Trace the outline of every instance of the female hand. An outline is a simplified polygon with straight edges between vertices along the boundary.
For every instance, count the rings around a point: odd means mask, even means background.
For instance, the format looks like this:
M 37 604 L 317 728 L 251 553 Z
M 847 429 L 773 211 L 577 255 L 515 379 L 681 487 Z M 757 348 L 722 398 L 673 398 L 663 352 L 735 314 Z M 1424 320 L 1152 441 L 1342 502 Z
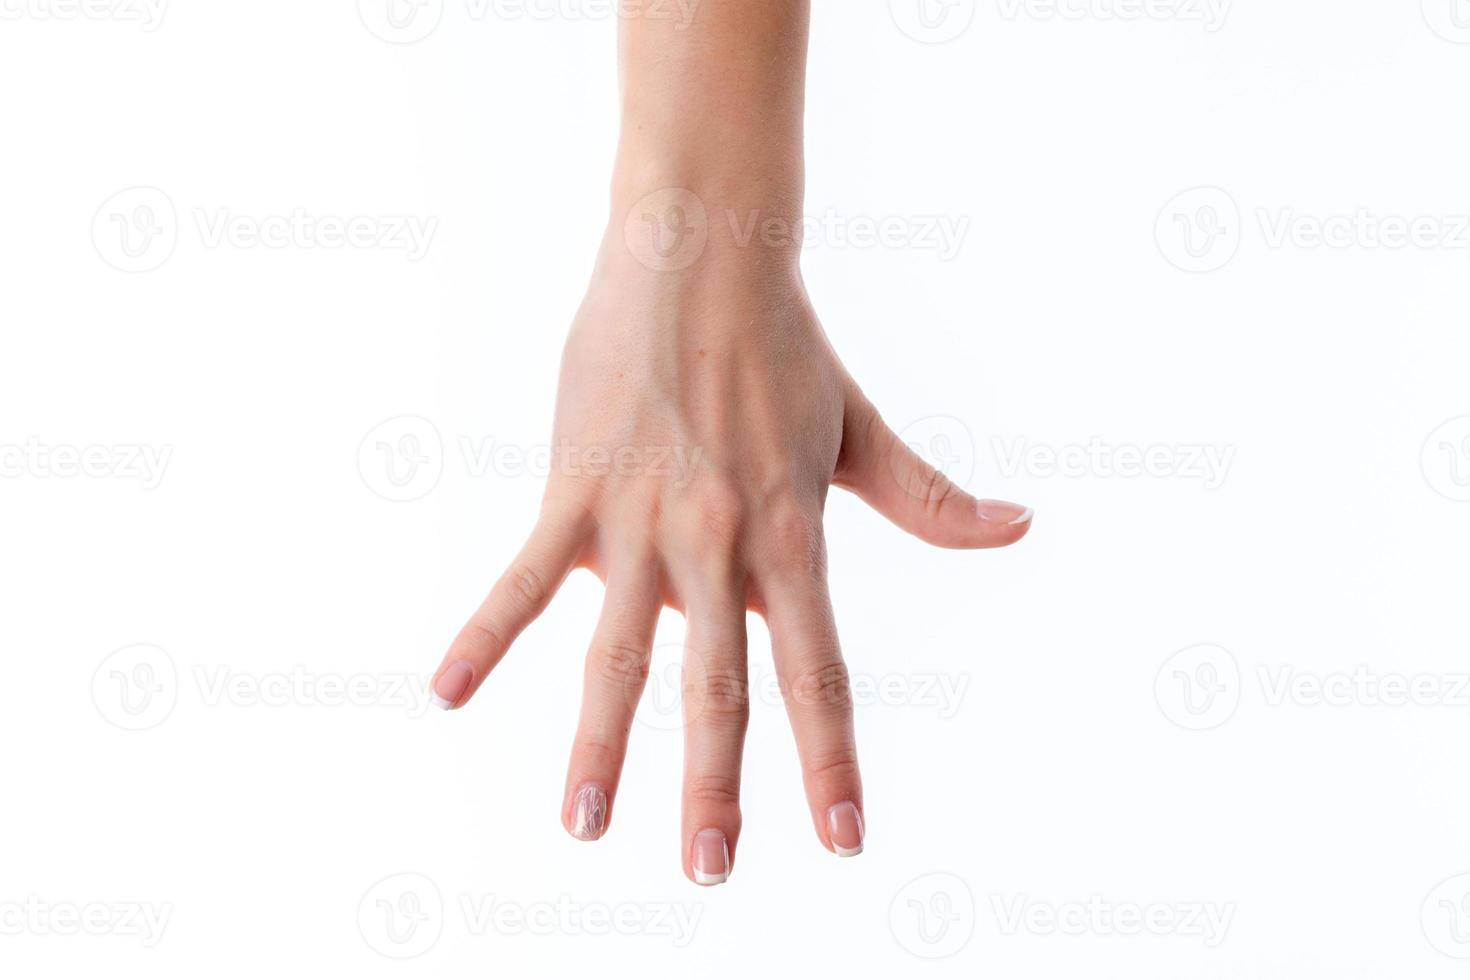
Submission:
M 814 829 L 822 845 L 842 856 L 860 853 L 864 842 L 863 802 L 847 677 L 829 600 L 822 515 L 829 486 L 848 488 L 904 529 L 942 548 L 984 548 L 1011 544 L 1027 533 L 1032 512 L 1013 504 L 972 499 L 900 442 L 842 367 L 809 304 L 799 272 L 797 236 L 781 230 L 800 228 L 800 73 L 733 69 L 802 64 L 806 4 L 800 0 L 752 0 L 711 10 L 685 37 L 646 21 L 624 23 L 624 130 L 609 224 L 593 279 L 565 346 L 553 438 L 554 462 L 539 520 L 524 547 L 452 644 L 431 685 L 443 707 L 462 707 L 575 567 L 591 568 L 606 584 L 605 604 L 587 655 L 581 715 L 568 771 L 561 817 L 567 830 L 583 840 L 597 840 L 608 826 L 660 609 L 674 607 L 687 621 L 683 670 L 685 741 L 682 848 L 685 875 L 702 885 L 724 882 L 731 870 L 741 827 L 739 783 L 748 708 L 745 618 L 752 609 L 768 622 L 779 682 L 796 739 Z M 740 108 L 746 98 L 758 106 L 758 140 L 740 130 L 754 118 Z M 704 106 L 706 91 L 711 73 L 728 83 Z M 717 63 L 721 52 L 734 64 L 726 75 Z

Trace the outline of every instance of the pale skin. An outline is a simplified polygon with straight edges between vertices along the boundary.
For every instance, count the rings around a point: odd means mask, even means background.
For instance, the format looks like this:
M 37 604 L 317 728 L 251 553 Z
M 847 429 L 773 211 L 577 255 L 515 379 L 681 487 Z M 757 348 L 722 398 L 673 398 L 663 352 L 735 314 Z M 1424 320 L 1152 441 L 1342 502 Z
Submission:
M 866 831 L 851 699 L 828 591 L 823 514 L 829 486 L 850 490 L 904 530 L 939 547 L 977 549 L 1011 545 L 1031 528 L 1031 511 L 1016 504 L 972 498 L 902 444 L 844 368 L 817 320 L 800 277 L 798 233 L 803 197 L 802 129 L 808 0 L 703 0 L 691 20 L 627 16 L 620 20 L 622 130 L 612 186 L 611 217 L 588 292 L 565 343 L 552 445 L 568 450 L 548 481 L 540 516 L 524 547 L 453 642 L 431 685 L 445 707 L 462 708 L 574 568 L 590 568 L 605 584 L 604 606 L 587 654 L 581 710 L 562 802 L 562 823 L 573 836 L 594 841 L 607 831 L 660 610 L 670 606 L 686 619 L 683 671 L 685 739 L 681 847 L 684 874 L 701 885 L 724 882 L 732 870 L 742 823 L 738 792 L 748 711 L 746 612 L 764 617 L 800 760 L 814 830 L 821 845 L 844 857 L 861 851 Z

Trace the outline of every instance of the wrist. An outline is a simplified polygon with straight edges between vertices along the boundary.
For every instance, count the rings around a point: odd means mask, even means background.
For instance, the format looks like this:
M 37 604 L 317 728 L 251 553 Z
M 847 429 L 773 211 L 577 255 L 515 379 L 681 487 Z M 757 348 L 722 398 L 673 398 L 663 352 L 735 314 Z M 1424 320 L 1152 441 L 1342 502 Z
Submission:
M 761 154 L 731 153 L 711 158 L 703 146 L 650 149 L 621 146 L 611 186 L 608 242 L 653 271 L 672 272 L 692 267 L 696 261 L 766 267 L 796 266 L 801 246 L 804 183 L 799 142 L 795 147 L 771 147 Z

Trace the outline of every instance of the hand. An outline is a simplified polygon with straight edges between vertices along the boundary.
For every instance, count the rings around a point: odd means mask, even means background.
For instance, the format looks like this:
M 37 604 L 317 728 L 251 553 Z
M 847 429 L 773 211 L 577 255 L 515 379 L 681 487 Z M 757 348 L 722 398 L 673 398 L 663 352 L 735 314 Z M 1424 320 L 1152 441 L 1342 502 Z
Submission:
M 702 885 L 723 882 L 731 870 L 741 826 L 739 782 L 748 708 L 745 618 L 752 609 L 768 621 L 780 685 L 795 734 L 814 827 L 821 844 L 844 857 L 862 851 L 863 805 L 848 683 L 828 594 L 822 515 L 829 485 L 850 489 L 902 528 L 937 546 L 981 549 L 1012 544 L 1029 530 L 1031 512 L 1014 504 L 973 499 L 903 445 L 843 369 L 807 300 L 793 250 L 774 250 L 724 240 L 715 221 L 704 255 L 687 270 L 658 270 L 638 261 L 635 228 L 610 227 L 594 277 L 565 347 L 555 425 L 555 461 L 540 517 L 526 545 L 455 640 L 432 682 L 443 707 L 462 707 L 575 567 L 591 568 L 606 584 L 606 600 L 586 661 L 582 710 L 570 762 L 562 811 L 565 828 L 583 840 L 596 840 L 608 827 L 634 713 L 646 677 L 657 616 L 666 604 L 685 616 L 683 854 L 684 874 Z

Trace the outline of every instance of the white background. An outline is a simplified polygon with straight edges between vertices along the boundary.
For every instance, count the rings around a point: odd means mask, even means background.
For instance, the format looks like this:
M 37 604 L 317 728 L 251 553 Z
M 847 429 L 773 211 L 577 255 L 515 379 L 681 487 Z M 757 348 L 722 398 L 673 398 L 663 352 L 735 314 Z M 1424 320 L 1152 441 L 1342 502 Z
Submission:
M 360 977 L 772 975 L 1169 978 L 1462 977 L 1470 947 L 1470 820 L 1465 588 L 1470 486 L 1464 94 L 1470 71 L 1470 13 L 1463 0 L 1203 3 L 935 4 L 927 31 L 910 0 L 819 0 L 813 15 L 808 121 L 809 290 L 843 359 L 888 417 L 973 491 L 1036 506 L 1032 534 L 1003 553 L 944 553 L 921 546 L 840 492 L 828 505 L 832 589 L 858 694 L 869 838 L 861 858 L 837 861 L 813 837 L 783 708 L 757 696 L 747 754 L 740 862 L 728 886 L 698 890 L 681 877 L 678 820 L 680 740 L 666 700 L 644 705 L 609 837 L 594 846 L 572 841 L 557 819 L 586 643 L 601 596 L 596 579 L 580 572 L 464 712 L 427 712 L 420 692 L 448 641 L 512 553 L 535 513 L 542 479 L 515 461 L 548 439 L 557 357 L 601 234 L 615 129 L 614 24 L 605 9 L 564 5 L 546 18 L 459 0 L 430 3 L 395 45 L 378 2 L 169 3 L 151 24 L 121 0 L 79 12 L 59 0 L 2 0 L 0 218 L 0 577 L 6 803 L 0 810 L 0 968 L 7 976 L 144 978 L 345 972 Z M 296 232 L 262 245 L 247 234 L 297 210 L 312 221 L 366 217 L 368 242 L 332 248 Z M 424 255 L 391 246 L 394 215 L 433 226 Z M 937 217 L 967 229 L 954 256 L 928 246 L 922 229 Z M 835 228 L 887 219 L 889 243 L 858 246 Z M 752 672 L 771 677 L 765 632 L 752 620 Z M 1419 218 L 1419 241 L 1386 248 L 1394 223 Z M 1208 450 L 1230 461 L 1214 480 L 1189 461 Z M 1129 453 L 1154 448 L 1152 472 L 1124 476 Z M 161 933 L 131 923 L 142 906 L 165 918 Z M 91 934 L 67 927 L 68 912 L 97 917 Z

